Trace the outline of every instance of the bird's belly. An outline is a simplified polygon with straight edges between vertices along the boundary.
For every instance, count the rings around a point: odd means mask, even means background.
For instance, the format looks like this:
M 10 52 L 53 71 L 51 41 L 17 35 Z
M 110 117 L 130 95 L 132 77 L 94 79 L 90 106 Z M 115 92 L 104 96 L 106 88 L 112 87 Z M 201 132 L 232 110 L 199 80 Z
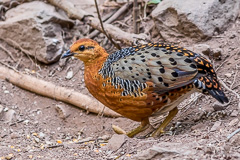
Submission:
M 177 106 L 184 98 L 191 93 L 186 94 L 186 96 L 182 96 L 187 92 L 189 92 L 192 88 L 181 89 L 181 91 L 173 90 L 168 93 L 164 93 L 160 95 L 156 93 L 147 86 L 145 89 L 141 90 L 138 96 L 132 94 L 123 96 L 122 93 L 125 90 L 119 86 L 113 85 L 109 79 L 103 79 L 101 75 L 95 76 L 91 76 L 85 75 L 85 82 L 86 86 L 91 94 L 98 100 L 106 106 L 124 116 L 130 119 L 137 121 L 141 121 L 146 118 L 150 117 L 153 113 L 159 115 L 171 110 Z M 174 93 L 173 96 L 168 95 Z M 179 92 L 176 94 L 173 92 Z

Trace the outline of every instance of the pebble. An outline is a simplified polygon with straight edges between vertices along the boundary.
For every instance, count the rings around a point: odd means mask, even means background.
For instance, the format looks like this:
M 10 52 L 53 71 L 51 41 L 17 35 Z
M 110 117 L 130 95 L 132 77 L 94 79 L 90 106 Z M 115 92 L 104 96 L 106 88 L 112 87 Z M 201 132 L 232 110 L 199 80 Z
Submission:
M 123 135 L 114 134 L 109 141 L 107 145 L 107 146 L 110 150 L 115 151 L 119 149 L 123 144 L 126 140 L 126 135 L 122 134 Z
M 11 109 L 7 111 L 4 115 L 4 121 L 7 122 L 11 122 L 13 119 L 15 115 L 15 111 Z
M 34 137 L 35 142 L 38 143 L 40 142 L 40 139 L 36 137 Z
M 6 90 L 6 86 L 2 86 L 2 89 L 5 90 Z
M 0 118 L 3 112 L 3 108 L 4 108 L 0 103 Z
M 222 122 L 218 121 L 217 122 L 216 121 L 210 130 L 212 132 L 220 129 L 221 123 Z
M 111 137 L 108 135 L 102 135 L 104 136 L 97 138 L 100 139 L 105 140 L 109 140 Z
M 6 112 L 9 110 L 8 107 L 5 107 L 3 111 Z
M 210 55 L 211 51 L 211 49 L 209 45 L 205 44 L 196 44 L 198 45 L 194 45 L 193 50 L 194 51 L 198 53 L 203 53 L 205 55 Z
M 73 76 L 73 71 L 68 71 L 66 77 L 66 79 L 71 79 Z
M 224 75 L 228 78 L 229 78 L 233 75 L 231 73 L 227 73 Z
M 5 95 L 6 94 L 7 94 L 11 93 L 7 90 L 4 90 Z
M 42 139 L 45 137 L 45 134 L 41 132 L 39 134 L 39 138 Z
M 58 113 L 60 118 L 65 119 L 70 116 L 70 113 L 68 113 L 66 108 L 62 105 L 56 105 L 55 109 Z
M 12 133 L 11 135 L 11 139 L 15 139 L 20 137 L 19 134 L 15 133 Z
M 237 117 L 238 115 L 239 114 L 237 110 L 233 110 L 230 116 L 233 117 Z
M 229 126 L 233 126 L 237 125 L 239 121 L 238 118 L 236 118 L 232 120 L 229 124 Z
M 213 51 L 213 55 L 216 59 L 217 58 L 221 57 L 222 53 L 223 52 L 221 48 L 214 48 Z

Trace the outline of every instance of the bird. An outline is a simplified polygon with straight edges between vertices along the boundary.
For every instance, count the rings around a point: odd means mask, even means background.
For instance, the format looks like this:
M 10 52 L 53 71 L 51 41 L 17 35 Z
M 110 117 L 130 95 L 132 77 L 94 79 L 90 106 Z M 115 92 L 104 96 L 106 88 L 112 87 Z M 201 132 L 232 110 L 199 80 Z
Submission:
M 67 51 L 60 58 L 64 58 L 73 56 L 84 62 L 84 79 L 86 87 L 93 96 L 99 101 L 106 106 L 125 117 L 134 121 L 141 122 L 138 127 L 126 133 L 129 137 L 133 137 L 147 129 L 151 126 L 149 120 L 150 117 L 158 116 L 169 113 L 157 129 L 151 132 L 150 136 L 158 137 L 165 132 L 165 128 L 178 113 L 178 105 L 191 94 L 195 92 L 200 92 L 206 95 L 210 95 L 221 103 L 228 103 L 229 101 L 222 89 L 213 66 L 208 59 L 199 54 L 177 45 L 170 44 L 161 42 L 136 45 L 118 50 L 109 55 L 106 50 L 95 41 L 87 38 L 82 38 L 73 43 Z

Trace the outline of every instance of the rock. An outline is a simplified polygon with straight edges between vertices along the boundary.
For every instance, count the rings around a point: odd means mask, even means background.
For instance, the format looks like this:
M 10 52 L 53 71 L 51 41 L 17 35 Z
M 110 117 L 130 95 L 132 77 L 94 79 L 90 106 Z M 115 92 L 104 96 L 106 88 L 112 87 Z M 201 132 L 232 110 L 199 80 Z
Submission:
M 69 19 L 68 19 L 66 15 L 56 12 L 54 7 L 43 2 L 37 1 L 32 1 L 34 2 L 24 3 L 20 5 L 15 8 L 10 9 L 6 14 L 6 21 L 0 23 L 0 32 L 1 38 L 11 45 L 15 44 L 19 46 L 29 54 L 32 56 L 36 56 L 37 59 L 42 62 L 47 64 L 52 63 L 58 60 L 62 52 L 62 49 L 64 44 L 62 38 L 62 27 L 66 27 L 73 26 L 73 22 Z
M 233 127 L 233 126 L 237 125 L 239 121 L 238 118 L 236 118 L 232 120 L 229 124 L 229 126 Z
M 150 148 L 146 150 L 144 150 L 138 153 L 133 158 L 133 159 L 138 160 L 143 160 L 154 159 L 176 159 L 173 157 L 177 155 L 176 154 L 192 156 L 196 153 L 196 149 L 192 149 L 196 146 L 193 146 L 197 144 L 193 143 L 189 143 L 189 145 L 183 145 L 182 143 L 162 142 L 160 144 L 154 145 Z
M 214 111 L 220 111 L 226 109 L 226 106 L 228 105 L 224 104 L 221 103 L 217 101 L 216 102 L 215 101 L 213 105 L 212 108 L 213 106 Z
M 65 119 L 70 116 L 70 113 L 66 111 L 68 110 L 62 105 L 56 105 L 56 107 L 55 108 L 58 113 L 59 117 L 63 119 Z
M 107 145 L 108 149 L 113 150 L 111 151 L 115 151 L 119 149 L 123 144 L 126 140 L 126 135 L 122 134 L 120 135 L 116 134 L 115 133 L 109 141 Z
M 15 133 L 11 133 L 11 137 L 10 135 L 11 139 L 15 139 L 20 137 L 20 135 L 19 134 L 14 132 Z
M 216 121 L 210 130 L 212 132 L 220 129 L 221 125 L 221 123 L 222 122 L 218 121 L 217 122 Z
M 0 103 L 0 120 L 3 115 L 3 108 L 4 108 Z
M 238 110 L 233 110 L 231 114 L 229 115 L 232 117 L 237 117 L 239 113 Z
M 209 45 L 205 44 L 196 44 L 198 45 L 194 45 L 193 50 L 194 52 L 202 54 L 209 56 L 211 52 L 211 49 Z
M 105 140 L 105 141 L 110 139 L 110 136 L 108 135 L 102 135 L 104 136 L 97 138 L 100 139 Z
M 66 79 L 71 79 L 73 76 L 73 71 L 71 70 L 67 72 Z
M 233 75 L 231 73 L 227 73 L 224 75 L 228 78 L 229 78 Z
M 13 119 L 15 115 L 15 111 L 11 109 L 9 110 L 8 111 L 4 113 L 3 120 L 8 123 L 11 122 L 12 122 Z
M 221 48 L 214 48 L 212 51 L 213 57 L 217 59 L 220 59 L 223 51 Z
M 218 1 L 220 0 L 190 0 L 186 1 L 176 0 L 164 0 L 153 10 L 151 14 L 155 22 L 157 30 L 158 30 L 164 39 L 173 41 L 177 42 L 180 38 L 191 38 L 191 40 L 198 41 L 205 38 L 212 37 L 216 33 L 222 32 L 226 30 L 229 25 L 236 20 L 240 6 L 240 1 L 238 0 Z
M 40 139 L 44 139 L 45 138 L 45 134 L 41 132 L 40 131 L 39 136 Z

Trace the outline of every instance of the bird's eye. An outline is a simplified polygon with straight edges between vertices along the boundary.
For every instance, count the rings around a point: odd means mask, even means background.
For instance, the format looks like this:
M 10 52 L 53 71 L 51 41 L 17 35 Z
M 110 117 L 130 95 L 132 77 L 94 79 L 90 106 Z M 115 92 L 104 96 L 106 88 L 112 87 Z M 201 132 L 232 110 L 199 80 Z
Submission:
M 84 51 L 85 50 L 85 46 L 83 45 L 82 45 L 79 47 L 79 51 Z

